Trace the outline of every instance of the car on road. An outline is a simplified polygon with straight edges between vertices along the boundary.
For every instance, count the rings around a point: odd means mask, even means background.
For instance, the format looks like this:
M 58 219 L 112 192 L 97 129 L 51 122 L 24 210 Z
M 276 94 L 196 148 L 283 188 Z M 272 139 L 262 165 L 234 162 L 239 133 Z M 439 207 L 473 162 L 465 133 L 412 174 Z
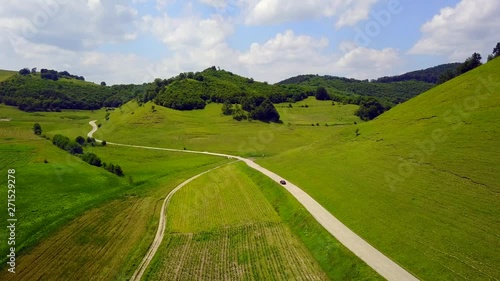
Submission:
M 281 180 L 280 183 L 280 184 L 285 185 L 286 185 L 286 181 L 285 180 Z

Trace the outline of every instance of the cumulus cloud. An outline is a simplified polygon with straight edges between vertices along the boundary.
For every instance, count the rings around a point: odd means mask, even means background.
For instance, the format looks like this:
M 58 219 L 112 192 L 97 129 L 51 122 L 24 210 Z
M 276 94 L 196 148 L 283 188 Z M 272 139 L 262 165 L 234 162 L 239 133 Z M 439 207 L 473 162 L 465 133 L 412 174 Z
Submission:
M 42 0 L 34 0 L 27 4 L 15 5 L 19 1 L 11 0 L 5 0 L 0 11 L 0 28 L 24 37 L 30 41 L 36 43 L 53 45 L 65 49 L 73 49 L 87 50 L 104 43 L 117 43 L 136 39 L 134 23 L 138 15 L 138 11 L 128 6 L 123 5 L 121 1 L 80 0 L 70 1 Z
M 328 39 L 324 38 L 317 39 L 304 35 L 296 36 L 292 30 L 288 30 L 284 33 L 278 33 L 275 38 L 271 39 L 264 44 L 253 43 L 247 53 L 240 56 L 239 61 L 248 65 L 261 65 L 266 64 L 281 63 L 288 60 L 297 62 L 308 61 L 317 57 L 317 54 L 329 44 Z
M 379 50 L 358 47 L 352 42 L 342 42 L 341 47 L 345 52 L 342 56 L 335 53 L 328 52 L 329 42 L 326 38 L 315 38 L 305 35 L 296 35 L 293 31 L 289 30 L 283 33 L 279 33 L 273 38 L 263 44 L 253 43 L 248 51 L 239 56 L 240 65 L 246 69 L 246 73 L 251 73 L 257 79 L 273 82 L 277 82 L 292 76 L 307 73 L 346 76 L 361 79 L 375 78 L 393 73 L 401 58 L 398 50 L 390 48 Z
M 349 0 L 316 0 L 298 1 L 276 0 L 262 0 L 254 1 L 248 0 L 246 6 L 247 14 L 246 19 L 246 23 L 252 25 L 259 25 L 272 24 L 310 19 L 325 17 L 332 17 L 337 16 L 339 17 L 336 23 L 336 27 L 349 26 L 355 25 L 358 22 L 367 18 L 372 7 L 378 0 L 359 0 L 355 1 Z
M 498 40 L 498 32 L 500 28 L 500 2 L 487 0 L 463 0 L 454 7 L 448 7 L 443 9 L 429 21 L 424 24 L 421 28 L 422 36 L 409 52 L 410 54 L 427 55 L 444 55 L 453 60 L 463 60 L 474 52 L 480 52 L 485 56 L 490 53 L 492 49 Z
M 143 17 L 143 28 L 152 33 L 166 44 L 168 48 L 174 51 L 181 51 L 191 47 L 209 48 L 221 43 L 233 32 L 233 26 L 227 22 L 221 17 L 215 16 L 203 19 L 196 16 L 173 18 L 165 14 L 161 17 L 157 17 L 147 16 Z
M 105 81 L 109 84 L 121 83 L 128 81 L 127 83 L 140 83 L 153 80 L 147 74 L 147 70 L 146 66 L 152 64 L 148 60 L 134 54 L 104 53 L 93 51 L 88 51 L 70 50 L 51 45 L 40 43 L 34 43 L 21 36 L 14 34 L 9 34 L 9 36 L 0 38 L 0 45 L 3 49 L 0 53 L 0 59 L 2 62 L 2 68 L 15 69 L 26 67 L 50 68 L 60 70 L 66 70 L 72 73 L 84 76 L 86 80 L 96 82 Z
M 0 38 L 0 59 L 3 68 L 16 69 L 23 67 L 42 67 L 69 71 L 96 82 L 105 81 L 109 84 L 118 83 L 140 83 L 150 81 L 157 77 L 166 78 L 187 71 L 197 71 L 215 65 L 243 75 L 270 82 L 276 82 L 294 75 L 309 73 L 329 74 L 359 78 L 372 78 L 393 73 L 391 67 L 399 56 L 398 50 L 392 49 L 377 50 L 358 47 L 351 42 L 344 42 L 338 47 L 344 52 L 335 51 L 326 37 L 298 34 L 292 30 L 285 30 L 267 38 L 255 37 L 252 44 L 235 46 L 229 44 L 230 38 L 238 28 L 232 12 L 212 15 L 197 13 L 193 1 L 181 6 L 181 12 L 173 16 L 164 9 L 154 10 L 159 6 L 168 5 L 176 0 L 134 0 L 127 2 L 115 0 L 86 0 L 64 1 L 65 5 L 53 6 L 58 0 L 33 0 L 29 6 L 10 0 L 6 0 L 7 4 L 0 7 L 0 23 L 4 36 Z M 243 16 L 256 24 L 262 24 L 270 20 L 281 6 L 277 21 L 319 17 L 338 17 L 338 25 L 349 25 L 363 18 L 366 11 L 376 0 L 349 1 L 345 0 L 324 1 L 320 0 L 309 0 L 301 4 L 276 0 L 198 0 L 198 4 L 209 5 L 217 10 L 236 6 Z M 146 56 L 143 49 L 130 50 L 129 48 L 159 42 L 163 43 L 164 49 L 155 44 L 155 53 Z M 138 3 L 153 8 L 147 12 L 135 8 Z M 138 38 L 144 41 L 123 45 Z M 262 7 L 271 8 L 267 12 Z M 48 18 L 38 17 L 45 14 Z

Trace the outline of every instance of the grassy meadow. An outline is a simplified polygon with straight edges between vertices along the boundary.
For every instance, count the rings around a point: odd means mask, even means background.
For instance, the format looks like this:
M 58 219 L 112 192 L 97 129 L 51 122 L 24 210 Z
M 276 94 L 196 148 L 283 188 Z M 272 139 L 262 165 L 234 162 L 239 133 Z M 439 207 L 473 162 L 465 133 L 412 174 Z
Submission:
M 167 235 L 145 276 L 145 280 L 156 280 L 168 278 L 170 280 L 220 280 L 224 279 L 237 280 L 314 280 L 340 279 L 373 280 L 379 279 L 378 275 L 361 262 L 331 237 L 321 231 L 307 232 L 321 228 L 280 186 L 249 168 L 244 163 L 236 163 L 215 170 L 193 181 L 175 194 L 167 211 Z
M 283 124 L 244 121 L 240 122 L 234 120 L 229 116 L 221 116 L 221 104 L 209 104 L 204 110 L 188 111 L 179 111 L 157 106 L 152 110 L 153 103 L 148 103 L 140 107 L 136 103 L 131 102 L 114 111 L 110 116 L 109 121 L 103 120 L 104 116 L 100 119 L 102 126 L 100 131 L 95 135 L 98 139 L 129 144 L 139 144 L 152 146 L 205 151 L 206 150 L 225 153 L 231 153 L 249 157 L 259 157 L 272 155 L 314 142 L 330 134 L 342 126 L 354 126 L 354 122 L 362 122 L 354 113 L 358 106 L 350 105 L 337 105 L 333 106 L 331 101 L 316 101 L 313 97 L 309 99 L 293 104 L 293 108 L 287 108 L 287 104 L 278 105 L 278 110 L 282 116 Z
M 381 251 L 423 280 L 494 280 L 500 277 L 498 243 L 500 205 L 498 199 L 500 180 L 498 140 L 500 136 L 499 116 L 500 98 L 500 78 L 496 73 L 500 66 L 500 60 L 495 60 L 487 64 L 398 106 L 371 122 L 340 130 L 323 141 L 288 151 L 276 157 L 258 160 L 260 164 L 287 178 L 297 184 L 355 232 Z
M 5 70 L 0 70 L 0 82 L 4 81 L 16 74 L 18 72 Z
M 24 113 L 12 107 L 1 106 L 1 115 L 12 119 L 0 123 L 0 170 L 6 174 L 8 169 L 16 169 L 16 216 L 18 220 L 16 231 L 16 252 L 18 256 L 18 275 L 12 276 L 2 270 L 0 279 L 21 278 L 33 280 L 49 276 L 56 279 L 67 278 L 70 271 L 73 279 L 84 280 L 90 276 L 100 276 L 104 279 L 123 279 L 131 275 L 147 250 L 156 230 L 162 198 L 179 183 L 195 174 L 225 162 L 227 159 L 214 157 L 112 147 L 86 147 L 85 152 L 94 152 L 107 162 L 119 164 L 125 172 L 125 177 L 119 177 L 100 168 L 91 166 L 53 145 L 51 141 L 34 135 L 31 128 L 34 122 L 39 122 L 48 137 L 60 132 L 69 136 L 86 135 L 90 128 L 88 122 L 93 113 L 89 111 L 64 111 L 60 113 Z M 0 232 L 1 237 L 6 237 L 7 231 L 3 227 Z M 0 251 L 7 252 L 7 244 L 1 244 Z M 6 222 L 6 213 L 2 212 L 0 218 Z M 5 198 L 8 191 L 4 190 Z

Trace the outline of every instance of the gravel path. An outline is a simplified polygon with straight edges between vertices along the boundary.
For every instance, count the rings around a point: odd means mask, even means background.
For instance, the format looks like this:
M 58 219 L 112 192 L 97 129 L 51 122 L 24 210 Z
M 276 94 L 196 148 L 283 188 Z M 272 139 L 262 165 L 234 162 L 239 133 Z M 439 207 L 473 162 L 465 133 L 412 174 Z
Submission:
M 130 280 L 133 281 L 140 281 L 144 273 L 157 251 L 163 239 L 165 231 L 166 225 L 166 210 L 171 199 L 174 194 L 183 187 L 195 179 L 220 167 L 224 165 L 222 165 L 217 167 L 201 173 L 197 175 L 190 178 L 179 185 L 168 194 L 163 203 L 160 216 L 158 229 L 153 242 L 149 249 L 147 253 L 134 273 Z
M 286 180 L 287 184 L 282 186 L 292 194 L 311 214 L 322 226 L 347 248 L 382 276 L 388 280 L 392 281 L 419 280 L 365 241 L 336 218 L 310 196 L 298 187 L 289 181 L 255 163 L 251 160 L 242 157 L 225 154 L 206 152 L 162 148 L 121 144 L 106 142 L 110 145 L 145 149 L 209 155 L 236 159 L 242 161 L 252 168 L 262 173 L 278 183 L 282 180 Z M 88 135 L 90 137 L 96 132 L 98 128 L 94 120 L 88 123 L 94 128 Z M 162 215 L 165 210 L 162 209 Z M 131 279 L 135 281 L 140 279 Z

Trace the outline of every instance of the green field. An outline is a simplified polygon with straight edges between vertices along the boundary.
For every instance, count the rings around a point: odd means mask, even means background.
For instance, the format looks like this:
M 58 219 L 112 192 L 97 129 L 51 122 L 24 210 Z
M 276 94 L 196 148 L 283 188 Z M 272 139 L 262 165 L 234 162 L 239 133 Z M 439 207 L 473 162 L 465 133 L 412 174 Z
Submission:
M 45 134 L 63 133 L 70 136 L 85 135 L 89 131 L 88 118 L 94 114 L 104 114 L 81 111 L 67 111 L 60 113 L 26 113 L 3 105 L 1 113 L 13 120 L 0 123 L 0 170 L 6 175 L 8 169 L 16 169 L 16 217 L 19 223 L 16 229 L 16 252 L 18 256 L 18 271 L 23 272 L 14 277 L 2 269 L 0 279 L 14 278 L 38 279 L 44 276 L 66 278 L 68 272 L 73 272 L 73 277 L 80 280 L 86 276 L 102 276 L 110 279 L 125 278 L 135 270 L 135 263 L 141 260 L 154 235 L 159 214 L 155 212 L 161 204 L 159 200 L 179 183 L 195 174 L 228 160 L 221 158 L 154 151 L 138 151 L 134 149 L 111 147 L 87 147 L 85 151 L 97 153 L 104 161 L 120 164 L 125 172 L 125 177 L 121 178 L 102 169 L 90 165 L 56 147 L 48 140 L 34 135 L 31 129 L 34 122 L 40 122 Z M 0 245 L 0 252 L 7 253 L 7 243 Z M 0 236 L 5 238 L 8 234 L 6 228 L 1 228 Z M 98 255 L 104 245 L 109 248 L 105 254 Z M 6 222 L 7 214 L 3 211 L 0 218 Z M 7 198 L 7 189 L 1 193 Z M 5 254 L 1 260 L 4 268 Z
M 7 80 L 9 78 L 17 73 L 18 72 L 5 70 L 0 70 L 0 82 Z
M 89 121 L 104 118 L 106 112 L 104 109 L 92 111 L 74 110 L 64 110 L 61 112 L 34 112 L 30 113 L 21 111 L 14 107 L 0 104 L 0 119 L 8 119 L 8 122 L 0 122 L 0 129 L 11 130 L 16 131 L 20 130 L 32 133 L 33 123 L 40 123 L 44 134 L 50 137 L 54 136 L 56 134 L 63 134 L 73 139 L 80 135 L 86 137 L 91 128 Z
M 283 124 L 240 121 L 221 115 L 221 105 L 213 103 L 198 111 L 177 111 L 147 103 L 142 106 L 132 102 L 114 110 L 46 112 L 29 113 L 0 104 L 0 170 L 6 175 L 8 169 L 16 169 L 16 216 L 20 222 L 17 231 L 18 268 L 27 280 L 48 278 L 86 280 L 93 276 L 110 280 L 129 279 L 146 252 L 156 231 L 160 208 L 164 197 L 177 185 L 193 175 L 230 161 L 224 158 L 111 146 L 86 147 L 84 151 L 96 153 L 104 162 L 120 164 L 126 176 L 120 177 L 88 164 L 56 147 L 49 140 L 33 135 L 32 128 L 35 122 L 40 123 L 46 137 L 62 134 L 72 138 L 88 135 L 90 119 L 103 125 L 94 136 L 109 142 L 227 153 L 256 158 L 258 163 L 297 184 L 346 225 L 376 248 L 422 280 L 495 280 L 500 279 L 498 245 L 500 206 L 498 198 L 500 182 L 499 150 L 500 78 L 496 73 L 500 66 L 500 60 L 496 59 L 483 66 L 397 106 L 376 119 L 365 123 L 353 114 L 358 106 L 337 104 L 312 98 L 297 103 L 277 105 Z M 334 239 L 280 186 L 239 162 L 224 167 L 198 178 L 175 195 L 168 211 L 168 233 L 146 274 L 150 280 L 167 277 L 174 279 L 298 279 L 369 280 L 381 278 Z M 1 271 L 0 280 L 14 278 Z M 8 244 L 2 244 L 0 252 L 6 253 Z M 7 230 L 2 228 L 0 237 L 7 237 Z M 7 214 L 3 211 L 0 219 L 6 222 Z M 0 80 L 10 74 L 0 71 Z M 5 265 L 6 255 L 0 261 Z
M 167 278 L 171 280 L 223 280 L 315 280 L 338 279 L 375 280 L 379 277 L 370 269 L 342 247 L 330 236 L 325 237 L 321 230 L 304 237 L 304 231 L 320 228 L 280 186 L 240 163 L 220 168 L 193 181 L 175 194 L 168 209 L 167 234 L 146 275 L 147 280 L 159 280 Z M 323 255 L 325 247 L 332 248 L 328 258 Z M 297 220 L 290 219 L 292 215 Z
M 500 78 L 496 73 L 500 66 L 500 60 L 495 60 L 481 67 L 398 106 L 371 122 L 340 130 L 323 141 L 289 151 L 276 157 L 260 160 L 260 164 L 276 172 L 297 184 L 355 232 L 421 279 L 436 280 L 498 279 L 500 259 L 498 244 L 500 205 L 498 199 L 500 176 L 498 140 L 500 136 L 500 127 L 497 121 L 500 113 Z
M 313 98 L 294 104 L 292 108 L 277 107 L 282 117 L 283 124 L 278 124 L 246 121 L 238 122 L 227 116 L 221 116 L 221 104 L 209 104 L 204 110 L 190 111 L 178 111 L 157 106 L 152 110 L 153 103 L 148 103 L 140 107 L 132 101 L 111 114 L 109 121 L 100 120 L 103 125 L 95 136 L 99 139 L 130 144 L 139 144 L 162 147 L 197 150 L 203 151 L 207 150 L 219 152 L 237 154 L 250 157 L 273 155 L 300 146 L 306 145 L 323 138 L 343 126 L 354 126 L 354 122 L 363 122 L 353 114 L 357 107 L 352 105 L 332 105 L 331 101 L 317 101 Z M 308 108 L 298 107 L 307 104 Z

